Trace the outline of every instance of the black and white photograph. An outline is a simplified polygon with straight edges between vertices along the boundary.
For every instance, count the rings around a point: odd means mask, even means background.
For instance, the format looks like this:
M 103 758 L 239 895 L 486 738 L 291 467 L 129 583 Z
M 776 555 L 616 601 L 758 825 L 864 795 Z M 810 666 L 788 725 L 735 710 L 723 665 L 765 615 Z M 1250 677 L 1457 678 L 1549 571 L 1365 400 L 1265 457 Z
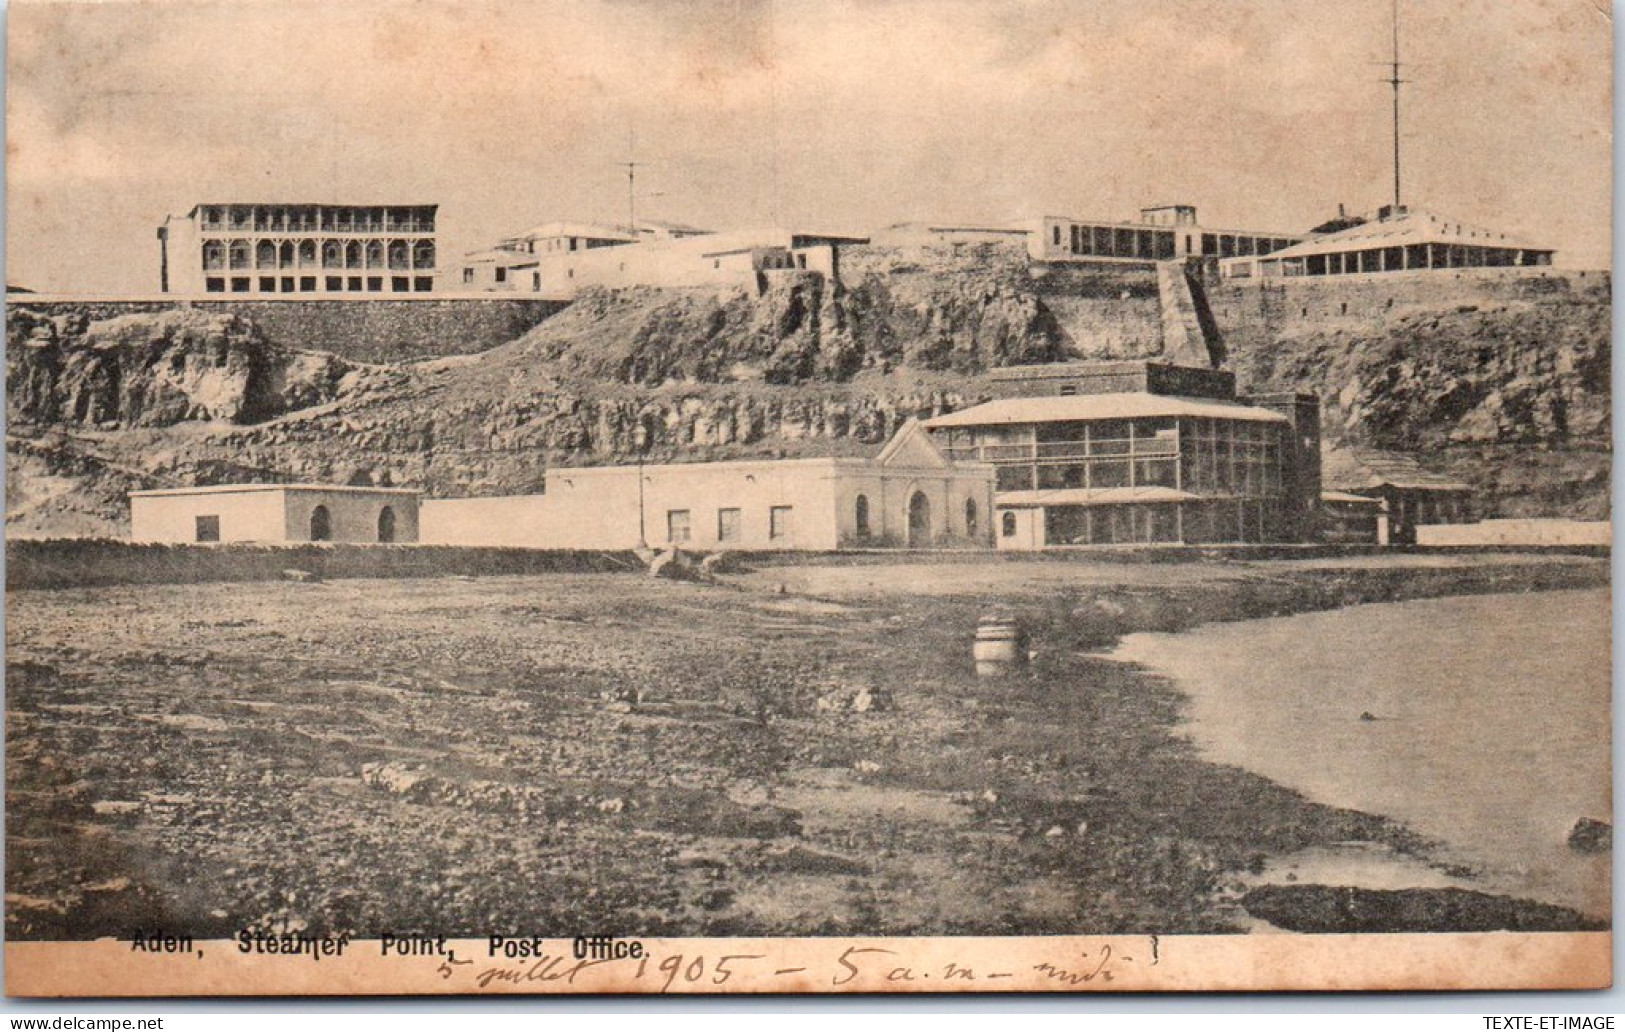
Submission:
M 1613 10 L 1590 0 L 699 0 L 15 1 L 7 9 L 5 732 L 5 978 L 11 996 L 1602 988 L 1611 978 L 1611 314 Z

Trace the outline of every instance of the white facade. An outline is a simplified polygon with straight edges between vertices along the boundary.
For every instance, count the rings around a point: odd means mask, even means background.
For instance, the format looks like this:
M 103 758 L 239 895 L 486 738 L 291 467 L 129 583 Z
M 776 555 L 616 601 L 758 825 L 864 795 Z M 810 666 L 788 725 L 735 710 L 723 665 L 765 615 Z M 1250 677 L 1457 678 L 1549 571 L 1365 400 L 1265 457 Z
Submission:
M 147 543 L 285 543 L 319 541 L 366 543 L 413 543 L 419 539 L 419 492 L 405 489 L 298 485 L 236 485 L 130 492 L 132 541 Z
M 629 242 L 606 235 L 584 236 L 590 225 L 550 224 L 467 257 L 458 285 L 465 290 L 484 290 L 534 294 L 551 299 L 568 299 L 586 287 L 719 287 L 760 288 L 773 273 L 815 272 L 832 281 L 839 281 L 838 246 L 868 242 L 865 238 L 769 229 L 714 233 L 673 228 Z
M 1220 263 L 1221 276 L 1229 280 L 1244 280 L 1417 272 L 1471 268 L 1539 267 L 1552 265 L 1554 250 L 1519 241 L 1505 233 L 1460 222 L 1428 212 L 1385 208 L 1373 219 L 1264 255 L 1230 258 Z
M 707 551 L 836 550 L 846 548 L 913 547 L 990 547 L 993 474 L 989 466 L 950 463 L 912 422 L 874 459 L 828 458 L 556 469 L 548 472 L 546 494 L 516 497 L 432 500 L 424 502 L 422 539 L 425 543 L 571 549 L 629 549 L 643 545 Z
M 437 204 L 368 206 L 323 204 L 221 203 L 196 205 L 184 216 L 169 216 L 158 230 L 161 251 L 160 288 L 162 292 L 189 296 L 246 295 L 258 298 L 289 296 L 378 296 L 432 293 L 436 288 L 438 254 L 435 236 Z
M 1194 259 L 1217 259 L 1268 254 L 1295 245 L 1304 239 L 1303 235 L 1254 230 L 1222 229 L 1199 225 L 1194 205 L 1163 205 L 1142 209 L 1139 221 L 1133 222 L 1047 216 L 1032 221 L 1027 239 L 1030 259 L 1041 262 L 1134 263 Z

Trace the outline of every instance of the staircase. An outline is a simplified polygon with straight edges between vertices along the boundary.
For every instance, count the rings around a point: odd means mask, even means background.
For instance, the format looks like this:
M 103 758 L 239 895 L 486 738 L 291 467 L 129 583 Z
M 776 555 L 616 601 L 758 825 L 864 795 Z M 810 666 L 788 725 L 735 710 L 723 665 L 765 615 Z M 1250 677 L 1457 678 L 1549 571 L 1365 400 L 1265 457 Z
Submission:
M 1201 283 L 1182 259 L 1157 262 L 1157 271 L 1163 339 L 1163 360 L 1174 364 L 1203 367 L 1218 367 L 1224 360 L 1223 344 Z

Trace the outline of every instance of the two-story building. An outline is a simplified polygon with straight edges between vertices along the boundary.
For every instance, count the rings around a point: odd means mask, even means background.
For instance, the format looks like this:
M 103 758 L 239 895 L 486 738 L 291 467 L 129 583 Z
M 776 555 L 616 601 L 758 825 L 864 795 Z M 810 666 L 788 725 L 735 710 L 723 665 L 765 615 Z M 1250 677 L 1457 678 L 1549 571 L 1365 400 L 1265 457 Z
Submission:
M 184 295 L 332 295 L 346 296 L 421 294 L 435 291 L 439 257 L 436 242 L 436 204 L 364 205 L 305 203 L 210 203 L 196 205 L 184 215 L 167 217 L 156 233 L 160 243 L 160 287 L 163 292 Z
M 991 464 L 995 470 L 995 542 L 998 548 L 1027 550 L 1067 545 L 1296 542 L 1314 540 L 1320 500 L 1318 399 L 1296 394 L 1239 399 L 1229 371 L 1140 362 L 1115 362 L 1013 368 L 999 373 L 1013 395 L 928 420 L 924 424 L 951 461 Z

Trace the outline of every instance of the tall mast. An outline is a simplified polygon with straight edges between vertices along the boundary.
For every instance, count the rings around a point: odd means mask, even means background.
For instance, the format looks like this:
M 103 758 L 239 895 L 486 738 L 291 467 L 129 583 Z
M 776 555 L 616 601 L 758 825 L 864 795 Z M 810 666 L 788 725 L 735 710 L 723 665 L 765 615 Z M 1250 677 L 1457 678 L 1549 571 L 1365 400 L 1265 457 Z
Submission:
M 1400 43 L 1399 28 L 1399 0 L 1392 0 L 1392 54 L 1390 79 L 1386 81 L 1392 86 L 1393 120 L 1393 166 L 1394 206 L 1396 213 L 1401 205 L 1400 93 L 1400 87 L 1406 80 L 1401 79 Z
M 630 130 L 629 135 L 629 156 L 627 161 L 617 163 L 626 168 L 628 181 L 628 229 L 635 242 L 638 238 L 635 198 L 635 169 L 642 163 L 635 160 L 635 130 Z

